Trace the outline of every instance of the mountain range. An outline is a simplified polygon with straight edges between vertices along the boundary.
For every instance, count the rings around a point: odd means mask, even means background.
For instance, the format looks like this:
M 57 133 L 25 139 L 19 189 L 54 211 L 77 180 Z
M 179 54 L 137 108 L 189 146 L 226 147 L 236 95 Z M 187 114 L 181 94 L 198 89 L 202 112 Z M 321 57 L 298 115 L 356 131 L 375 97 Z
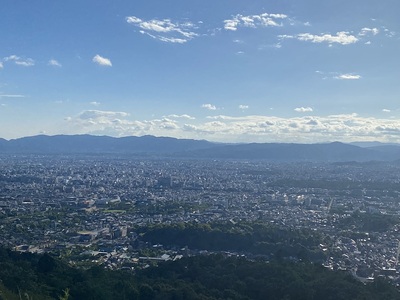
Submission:
M 388 161 L 400 159 L 400 144 L 379 144 L 373 145 L 360 143 L 360 145 L 342 143 L 338 142 L 315 144 L 275 143 L 263 143 L 231 144 L 215 143 L 203 140 L 179 139 L 168 137 L 143 136 L 139 137 L 134 136 L 117 138 L 106 136 L 80 135 L 57 135 L 53 136 L 40 135 L 9 140 L 0 139 L 0 154 L 113 154 L 136 155 L 190 158 L 213 159 L 251 159 L 286 162 L 293 161 L 314 161 L 318 162 L 355 161 Z

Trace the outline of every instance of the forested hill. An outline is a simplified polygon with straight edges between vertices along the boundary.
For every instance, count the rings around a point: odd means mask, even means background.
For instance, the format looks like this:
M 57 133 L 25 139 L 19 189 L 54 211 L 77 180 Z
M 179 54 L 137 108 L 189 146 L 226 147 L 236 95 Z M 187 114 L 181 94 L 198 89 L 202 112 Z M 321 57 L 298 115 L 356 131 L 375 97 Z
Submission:
M 380 160 L 384 161 L 400 159 L 400 146 L 391 145 L 389 149 L 385 147 L 373 147 L 367 148 L 338 142 L 318 144 L 270 143 L 226 144 L 214 143 L 203 140 L 181 139 L 166 137 L 143 136 L 139 137 L 134 136 L 117 138 L 106 136 L 78 135 L 60 135 L 52 136 L 40 135 L 10 140 L 0 139 L 0 154 L 39 154 L 43 155 L 50 154 L 106 154 L 159 156 L 177 158 L 224 159 L 253 159 L 282 162 L 301 161 L 331 162 L 342 161 L 361 161 Z
M 135 274 L 124 271 L 109 271 L 97 265 L 87 270 L 75 269 L 47 254 L 41 255 L 15 252 L 0 248 L 0 299 L 12 300 L 23 299 L 38 299 L 42 300 L 53 299 L 86 300 L 141 299 L 186 299 L 190 300 L 223 299 L 241 300 L 256 299 L 294 299 L 298 300 L 309 299 L 339 300 L 343 299 L 362 300 L 393 300 L 400 299 L 400 295 L 396 288 L 379 278 L 373 283 L 364 285 L 347 273 L 329 271 L 321 266 L 308 263 L 292 263 L 285 261 L 273 261 L 268 263 L 263 261 L 249 261 L 243 258 L 217 255 L 191 257 L 165 263 L 139 271 Z

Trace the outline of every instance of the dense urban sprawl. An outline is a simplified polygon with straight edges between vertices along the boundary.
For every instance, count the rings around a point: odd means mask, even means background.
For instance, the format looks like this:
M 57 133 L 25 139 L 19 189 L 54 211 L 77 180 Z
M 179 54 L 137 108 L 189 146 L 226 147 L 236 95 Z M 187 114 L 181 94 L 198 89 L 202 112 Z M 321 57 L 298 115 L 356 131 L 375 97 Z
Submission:
M 121 268 L 129 269 L 142 268 L 162 261 L 178 259 L 183 256 L 204 253 L 206 249 L 173 248 L 144 241 L 136 229 L 157 224 L 209 224 L 215 222 L 228 222 L 233 226 L 241 222 L 261 222 L 288 229 L 308 229 L 329 237 L 329 243 L 319 245 L 319 250 L 326 255 L 322 265 L 332 269 L 349 271 L 361 280 L 367 281 L 380 276 L 388 277 L 396 283 L 400 283 L 398 260 L 400 235 L 399 219 L 400 209 L 400 164 L 392 163 L 271 163 L 260 161 L 186 160 L 128 157 L 84 156 L 10 156 L 0 156 L 0 240 L 2 244 L 20 251 L 55 253 L 74 265 L 81 266 L 96 263 L 112 269 Z M 247 255 L 244 253 L 232 253 L 232 255 Z

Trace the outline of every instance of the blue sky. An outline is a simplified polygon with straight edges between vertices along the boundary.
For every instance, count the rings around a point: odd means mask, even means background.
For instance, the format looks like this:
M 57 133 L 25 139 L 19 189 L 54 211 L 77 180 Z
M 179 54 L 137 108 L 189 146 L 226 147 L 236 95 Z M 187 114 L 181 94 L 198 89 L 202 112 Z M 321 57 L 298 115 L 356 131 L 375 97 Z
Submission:
M 212 1 L 205 0 L 183 1 L 72 0 L 68 1 L 40 0 L 35 1 L 3 0 L 0 15 L 0 136 L 9 139 L 40 134 L 90 134 L 115 136 L 144 135 L 168 136 L 226 142 L 288 142 L 369 141 L 400 142 L 400 20 L 398 16 L 400 5 L 398 0 L 364 0 L 344 1 L 340 0 Z

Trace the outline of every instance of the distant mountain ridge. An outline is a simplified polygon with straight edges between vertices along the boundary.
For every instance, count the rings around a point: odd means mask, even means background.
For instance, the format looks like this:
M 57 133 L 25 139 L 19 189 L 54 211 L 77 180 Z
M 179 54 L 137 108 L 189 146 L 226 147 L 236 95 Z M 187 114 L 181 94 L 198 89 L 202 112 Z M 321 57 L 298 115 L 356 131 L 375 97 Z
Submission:
M 10 140 L 0 144 L 0 153 L 38 153 L 42 154 L 59 153 L 67 154 L 74 153 L 86 154 L 95 153 L 156 153 L 160 154 L 165 153 L 171 153 L 191 150 L 195 150 L 213 147 L 213 143 L 203 140 L 177 139 L 176 138 L 147 136 L 138 137 L 134 136 L 117 138 L 108 136 L 80 135 L 59 135 L 51 136 L 43 135 L 33 136 Z
M 260 144 L 255 143 L 247 144 L 224 146 L 212 149 L 204 149 L 202 152 L 196 151 L 196 157 L 210 157 L 222 159 L 224 158 L 239 159 L 243 158 L 260 159 L 274 161 L 325 161 L 329 162 L 338 161 L 356 161 L 383 160 L 379 152 L 338 142 L 332 142 L 334 143 L 320 144 L 266 143 Z
M 268 143 L 228 144 L 213 143 L 205 140 L 181 139 L 166 137 L 143 136 L 139 137 L 135 136 L 118 138 L 106 136 L 80 135 L 57 135 L 53 136 L 40 135 L 10 140 L 0 139 L 0 154 L 120 154 L 191 158 L 208 159 L 252 159 L 283 162 L 303 161 L 328 162 L 359 161 L 369 161 L 373 160 L 388 161 L 400 159 L 400 146 L 391 146 L 363 147 L 337 142 L 321 144 Z

